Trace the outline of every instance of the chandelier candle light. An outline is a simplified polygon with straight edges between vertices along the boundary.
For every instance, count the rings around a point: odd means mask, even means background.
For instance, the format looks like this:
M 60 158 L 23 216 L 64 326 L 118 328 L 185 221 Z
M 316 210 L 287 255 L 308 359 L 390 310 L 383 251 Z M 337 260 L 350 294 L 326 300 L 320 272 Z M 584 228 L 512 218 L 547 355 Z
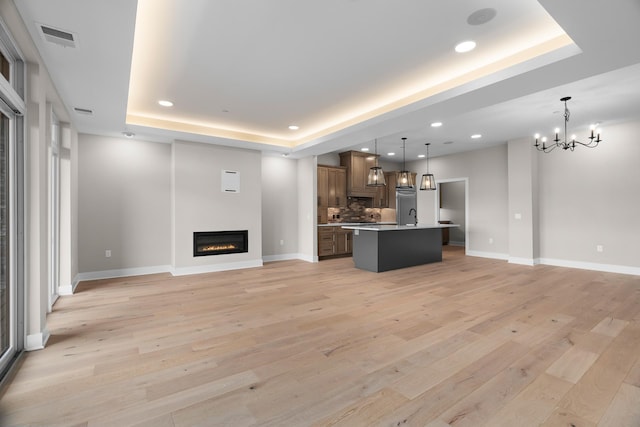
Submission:
M 435 180 L 434 175 L 429 173 L 429 147 L 430 143 L 426 143 L 427 149 L 427 173 L 422 175 L 420 190 L 436 190 L 436 184 Z
M 585 143 L 576 140 L 576 135 L 571 135 L 570 140 L 567 139 L 567 125 L 569 121 L 570 113 L 569 109 L 567 107 L 567 103 L 572 97 L 564 97 L 559 100 L 564 102 L 564 131 L 563 140 L 559 139 L 560 128 L 555 128 L 555 136 L 554 143 L 547 146 L 547 138 L 545 137 L 540 138 L 539 134 L 535 134 L 535 147 L 538 151 L 542 151 L 548 153 L 559 147 L 564 150 L 568 149 L 572 151 L 576 148 L 576 144 L 589 148 L 596 148 L 601 141 L 600 137 L 601 131 L 600 129 L 596 129 L 597 125 L 591 125 L 590 130 L 589 142 Z
M 405 159 L 405 155 L 406 137 L 403 137 L 403 171 L 397 172 L 396 176 L 397 182 L 396 188 L 413 188 L 414 186 L 413 177 L 411 173 L 406 170 Z
M 375 139 L 375 165 L 370 168 L 367 182 L 367 186 L 371 186 L 378 187 L 386 185 L 384 174 L 382 167 L 378 166 L 377 143 L 377 139 Z

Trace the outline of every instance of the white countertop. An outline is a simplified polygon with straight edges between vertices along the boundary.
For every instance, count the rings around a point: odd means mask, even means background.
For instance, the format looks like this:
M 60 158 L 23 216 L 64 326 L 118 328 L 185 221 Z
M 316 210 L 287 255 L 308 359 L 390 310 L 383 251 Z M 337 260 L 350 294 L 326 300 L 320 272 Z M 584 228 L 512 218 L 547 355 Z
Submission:
M 318 227 L 333 227 L 354 226 L 385 225 L 396 225 L 396 223 L 394 222 L 362 223 L 351 223 L 346 222 L 342 223 L 334 223 L 318 224 Z
M 381 224 L 369 224 L 347 225 L 343 224 L 342 228 L 347 229 L 357 230 L 376 231 L 395 231 L 402 230 L 423 229 L 448 228 L 459 227 L 459 224 L 428 224 L 420 223 L 416 225 L 395 225 Z

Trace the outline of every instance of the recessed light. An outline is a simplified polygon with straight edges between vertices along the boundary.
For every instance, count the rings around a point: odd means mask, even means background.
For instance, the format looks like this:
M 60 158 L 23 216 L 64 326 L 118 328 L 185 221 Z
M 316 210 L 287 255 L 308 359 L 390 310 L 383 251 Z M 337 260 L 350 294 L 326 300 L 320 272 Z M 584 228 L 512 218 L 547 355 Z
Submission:
M 386 154 L 389 156 L 393 156 L 396 154 L 394 152 L 390 152 Z
M 471 135 L 471 138 L 474 139 L 478 139 L 482 137 L 482 135 L 480 134 L 475 134 Z
M 122 135 L 126 137 L 127 138 L 133 138 L 135 135 L 135 133 L 128 131 L 124 131 L 126 132 L 122 132 Z
M 366 152 L 370 151 L 369 150 L 369 148 L 365 147 L 361 148 L 361 151 Z
M 441 122 L 434 122 L 429 126 L 434 127 L 441 127 L 443 123 Z
M 295 125 L 290 125 L 287 127 L 291 130 L 298 130 L 299 128 L 299 126 Z
M 164 107 L 172 107 L 174 105 L 173 102 L 166 100 L 160 100 L 159 99 L 158 104 Z
M 418 157 L 419 158 L 424 158 L 427 156 L 423 154 L 419 154 Z
M 464 41 L 455 46 L 455 51 L 459 53 L 465 53 L 471 51 L 476 48 L 476 43 L 473 41 Z

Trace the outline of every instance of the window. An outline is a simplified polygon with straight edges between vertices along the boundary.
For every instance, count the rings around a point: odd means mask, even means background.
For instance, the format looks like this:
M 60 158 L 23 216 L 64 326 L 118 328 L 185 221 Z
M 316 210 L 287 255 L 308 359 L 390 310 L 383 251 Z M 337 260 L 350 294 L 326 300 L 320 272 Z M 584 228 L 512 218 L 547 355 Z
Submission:
M 2 21 L 0 19 L 0 74 L 9 84 L 3 83 L 0 87 L 0 380 L 15 360 L 15 356 L 24 348 L 24 280 L 23 253 L 24 243 L 22 239 L 24 227 L 23 221 L 24 181 L 24 152 L 23 148 L 24 128 L 23 114 L 26 110 L 24 100 L 24 61 Z
M 5 55 L 0 52 L 0 73 L 7 81 L 11 81 L 10 74 L 10 63 L 6 57 L 5 56 Z
M 6 115 L 0 113 L 0 358 L 11 348 L 11 326 L 12 322 L 11 315 L 11 308 L 12 294 L 9 277 L 10 254 L 9 233 L 9 190 L 8 186 L 9 180 L 8 156 L 9 134 L 10 121 Z

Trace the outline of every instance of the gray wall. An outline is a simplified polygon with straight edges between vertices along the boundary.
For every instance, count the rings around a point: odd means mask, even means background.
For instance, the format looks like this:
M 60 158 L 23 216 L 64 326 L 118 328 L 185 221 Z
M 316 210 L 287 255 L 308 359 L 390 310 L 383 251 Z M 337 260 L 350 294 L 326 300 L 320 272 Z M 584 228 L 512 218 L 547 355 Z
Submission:
M 245 150 L 191 142 L 175 141 L 173 145 L 172 172 L 173 200 L 172 246 L 174 250 L 172 265 L 174 273 L 187 273 L 211 270 L 215 270 L 216 266 L 223 269 L 244 266 L 254 266 L 262 263 L 261 153 L 253 150 Z M 224 231 L 226 230 L 248 230 L 249 248 L 248 253 L 227 254 L 215 256 L 193 257 L 193 231 Z M 240 175 L 240 193 L 228 193 L 221 190 L 221 175 L 223 170 L 237 171 Z
M 538 191 L 535 185 L 538 179 L 537 163 L 539 154 L 532 145 L 530 138 L 526 138 L 508 142 L 508 176 L 509 182 L 508 187 L 509 213 L 509 262 L 531 265 L 535 264 L 535 259 L 539 257 L 538 197 Z
M 265 260 L 271 260 L 294 256 L 298 253 L 298 169 L 297 160 L 271 156 L 262 158 L 262 255 Z
M 640 242 L 637 238 L 640 233 L 640 169 L 637 165 L 640 148 L 634 137 L 640 133 L 640 121 L 606 126 L 605 141 L 599 148 L 543 154 L 531 150 L 529 137 L 482 150 L 430 159 L 430 169 L 438 180 L 465 178 L 469 179 L 469 254 L 599 269 L 608 265 L 640 269 Z M 176 247 L 182 253 L 191 253 L 190 232 L 205 227 L 236 227 L 245 224 L 260 236 L 253 239 L 249 259 L 286 257 L 294 254 L 310 261 L 316 256 L 315 209 L 315 157 L 298 160 L 261 157 L 260 153 L 192 143 L 176 143 L 180 153 L 174 166 L 181 170 L 174 184 L 176 197 L 190 207 L 175 213 Z M 78 240 L 78 271 L 83 272 L 145 267 L 171 264 L 171 146 L 133 140 L 80 135 L 78 147 Z M 219 193 L 219 173 L 222 168 L 240 170 L 243 178 L 240 199 Z M 435 192 L 418 191 L 419 221 L 435 222 Z M 425 160 L 408 163 L 409 168 L 421 174 L 427 169 Z M 176 257 L 176 266 L 194 265 L 191 259 Z M 104 249 L 112 249 L 112 258 L 105 258 Z M 521 213 L 523 221 L 514 219 L 514 213 Z M 218 209 L 215 214 L 201 212 L 208 209 Z M 211 168 L 215 173 L 194 172 Z M 596 250 L 597 244 L 603 246 L 603 253 Z
M 461 178 L 468 178 L 469 182 L 468 254 L 506 258 L 508 253 L 508 217 L 507 148 L 506 144 L 481 150 L 438 157 L 430 159 L 429 168 L 437 180 Z M 420 222 L 431 223 L 435 222 L 436 192 L 430 191 L 418 191 L 418 214 Z M 427 171 L 425 160 L 406 163 L 409 170 L 417 172 L 419 176 Z
M 297 164 L 298 174 L 298 181 L 296 189 L 298 196 L 298 253 L 300 258 L 310 262 L 317 261 L 317 200 L 316 196 L 317 190 L 317 159 L 315 156 L 300 159 Z
M 640 140 L 640 121 L 604 126 L 604 141 L 596 149 L 578 148 L 573 152 L 557 150 L 548 154 L 538 153 L 539 172 L 540 258 L 545 259 L 640 267 L 640 178 Z M 597 252 L 596 245 L 603 245 L 604 252 Z
M 152 269 L 182 271 L 186 269 L 237 263 L 259 264 L 264 256 L 268 260 L 299 257 L 299 194 L 309 195 L 308 188 L 299 189 L 299 161 L 280 157 L 263 157 L 257 151 L 226 148 L 212 145 L 178 141 L 171 145 L 123 138 L 112 138 L 80 134 L 78 146 L 77 177 L 72 182 L 78 189 L 77 221 L 78 225 L 78 272 L 86 278 L 100 272 L 143 273 Z M 249 229 L 249 253 L 192 258 L 192 233 L 199 230 Z M 225 194 L 220 191 L 220 174 L 222 169 L 237 170 L 242 178 L 240 194 Z M 313 260 L 313 242 L 308 235 L 301 241 L 308 253 L 304 256 Z M 302 169 L 307 179 L 312 179 L 311 170 Z M 110 259 L 104 256 L 107 249 L 112 250 Z M 312 194 L 308 201 L 316 200 Z
M 449 220 L 460 227 L 451 228 L 449 232 L 450 243 L 455 244 L 464 244 L 465 240 L 465 181 L 456 181 L 454 182 L 440 183 L 439 188 L 441 200 L 440 216 L 440 220 Z
M 122 139 L 80 134 L 78 148 L 78 272 L 89 272 L 150 267 L 170 264 L 170 171 L 171 145 L 126 139 Z M 105 250 L 111 250 L 111 258 L 105 257 Z

